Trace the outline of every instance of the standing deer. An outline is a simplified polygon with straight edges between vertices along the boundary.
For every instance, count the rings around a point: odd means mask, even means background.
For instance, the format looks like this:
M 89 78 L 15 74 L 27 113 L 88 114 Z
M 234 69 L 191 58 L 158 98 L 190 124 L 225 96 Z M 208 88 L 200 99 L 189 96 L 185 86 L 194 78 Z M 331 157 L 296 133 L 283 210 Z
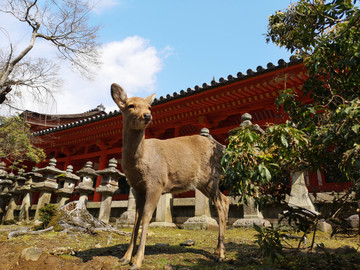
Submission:
M 215 254 L 219 260 L 225 259 L 225 249 L 224 242 L 229 203 L 228 198 L 219 191 L 219 177 L 222 172 L 220 162 L 222 155 L 223 146 L 216 142 L 206 137 L 198 135 L 174 138 L 165 140 L 153 139 L 145 139 L 145 129 L 152 120 L 151 109 L 151 104 L 155 98 L 155 94 L 145 98 L 134 97 L 128 98 L 126 92 L 118 85 L 114 83 L 111 87 L 112 98 L 119 107 L 123 116 L 123 134 L 122 167 L 129 183 L 136 190 L 136 213 L 135 224 L 128 249 L 121 260 L 123 265 L 130 263 L 134 250 L 141 221 L 143 228 L 141 234 L 139 246 L 130 269 L 140 269 L 143 260 L 148 226 L 161 195 L 167 193 L 178 193 L 197 188 L 213 201 L 217 211 L 219 220 L 219 232 L 217 248 Z

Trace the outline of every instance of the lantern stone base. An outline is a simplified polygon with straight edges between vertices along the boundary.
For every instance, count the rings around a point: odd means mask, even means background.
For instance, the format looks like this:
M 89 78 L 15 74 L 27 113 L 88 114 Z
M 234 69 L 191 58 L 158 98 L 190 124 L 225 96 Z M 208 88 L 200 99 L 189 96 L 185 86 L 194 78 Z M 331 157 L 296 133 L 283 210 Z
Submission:
M 153 222 L 148 226 L 151 227 L 162 227 L 173 228 L 177 228 L 176 224 L 171 222 Z
M 219 225 L 218 224 L 216 220 L 212 218 L 205 215 L 201 215 L 203 216 L 196 216 L 188 219 L 184 224 L 184 229 L 191 230 L 217 230 Z
M 236 220 L 233 224 L 233 227 L 237 228 L 242 227 L 253 227 L 254 225 L 254 224 L 260 227 L 270 227 L 271 225 L 271 223 L 269 221 L 262 218 L 244 218 Z
M 136 212 L 134 211 L 125 211 L 116 221 L 116 226 L 122 228 L 133 228 L 135 223 L 135 218 Z

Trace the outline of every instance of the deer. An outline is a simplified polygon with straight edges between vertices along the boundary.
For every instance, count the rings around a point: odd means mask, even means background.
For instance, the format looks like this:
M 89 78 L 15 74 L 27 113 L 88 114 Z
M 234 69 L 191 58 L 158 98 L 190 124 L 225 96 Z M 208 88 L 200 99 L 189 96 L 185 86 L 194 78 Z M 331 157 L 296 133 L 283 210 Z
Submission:
M 200 135 L 184 136 L 162 140 L 153 138 L 145 139 L 145 130 L 152 120 L 151 105 L 155 97 L 155 93 L 145 98 L 135 97 L 128 98 L 126 93 L 120 85 L 113 83 L 111 87 L 111 95 L 123 115 L 123 126 L 122 167 L 129 184 L 136 192 L 136 209 L 135 222 L 131 236 L 130 243 L 126 252 L 120 260 L 122 265 L 130 264 L 132 269 L 140 269 L 143 261 L 148 227 L 161 195 L 167 193 L 180 193 L 197 188 L 213 202 L 217 211 L 219 222 L 218 242 L 215 253 L 216 260 L 221 261 L 225 258 L 225 247 L 224 243 L 226 226 L 228 216 L 229 200 L 219 189 L 219 183 L 222 170 L 220 163 L 223 153 L 224 146 L 214 140 Z M 134 251 L 141 222 L 142 228 L 139 245 L 135 256 Z

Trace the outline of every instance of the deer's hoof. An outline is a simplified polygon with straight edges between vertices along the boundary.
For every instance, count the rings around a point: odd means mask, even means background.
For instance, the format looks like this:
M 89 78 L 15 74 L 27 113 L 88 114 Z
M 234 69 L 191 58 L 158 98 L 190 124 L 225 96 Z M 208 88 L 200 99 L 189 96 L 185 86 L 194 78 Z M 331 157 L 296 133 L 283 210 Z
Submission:
M 130 260 L 128 258 L 124 258 L 124 257 L 120 259 L 121 266 L 122 265 L 126 265 L 130 263 Z
M 215 257 L 216 262 L 223 262 L 225 259 L 225 257 L 222 257 L 216 256 L 216 259 Z
M 136 265 L 132 265 L 130 269 L 131 270 L 137 270 L 141 268 Z

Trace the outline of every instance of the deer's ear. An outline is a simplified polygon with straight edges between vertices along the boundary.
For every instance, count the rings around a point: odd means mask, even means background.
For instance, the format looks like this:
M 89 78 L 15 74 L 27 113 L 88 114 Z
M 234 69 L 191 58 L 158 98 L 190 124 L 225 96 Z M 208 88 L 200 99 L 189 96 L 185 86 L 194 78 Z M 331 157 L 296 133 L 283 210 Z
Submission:
M 115 83 L 114 82 L 111 86 L 111 94 L 113 99 L 118 106 L 119 106 L 120 110 L 122 110 L 126 107 L 125 106 L 127 99 L 127 95 L 125 91 L 124 91 L 122 87 Z
M 151 105 L 155 98 L 156 94 L 153 94 L 149 96 L 144 99 L 149 103 L 147 104 Z

